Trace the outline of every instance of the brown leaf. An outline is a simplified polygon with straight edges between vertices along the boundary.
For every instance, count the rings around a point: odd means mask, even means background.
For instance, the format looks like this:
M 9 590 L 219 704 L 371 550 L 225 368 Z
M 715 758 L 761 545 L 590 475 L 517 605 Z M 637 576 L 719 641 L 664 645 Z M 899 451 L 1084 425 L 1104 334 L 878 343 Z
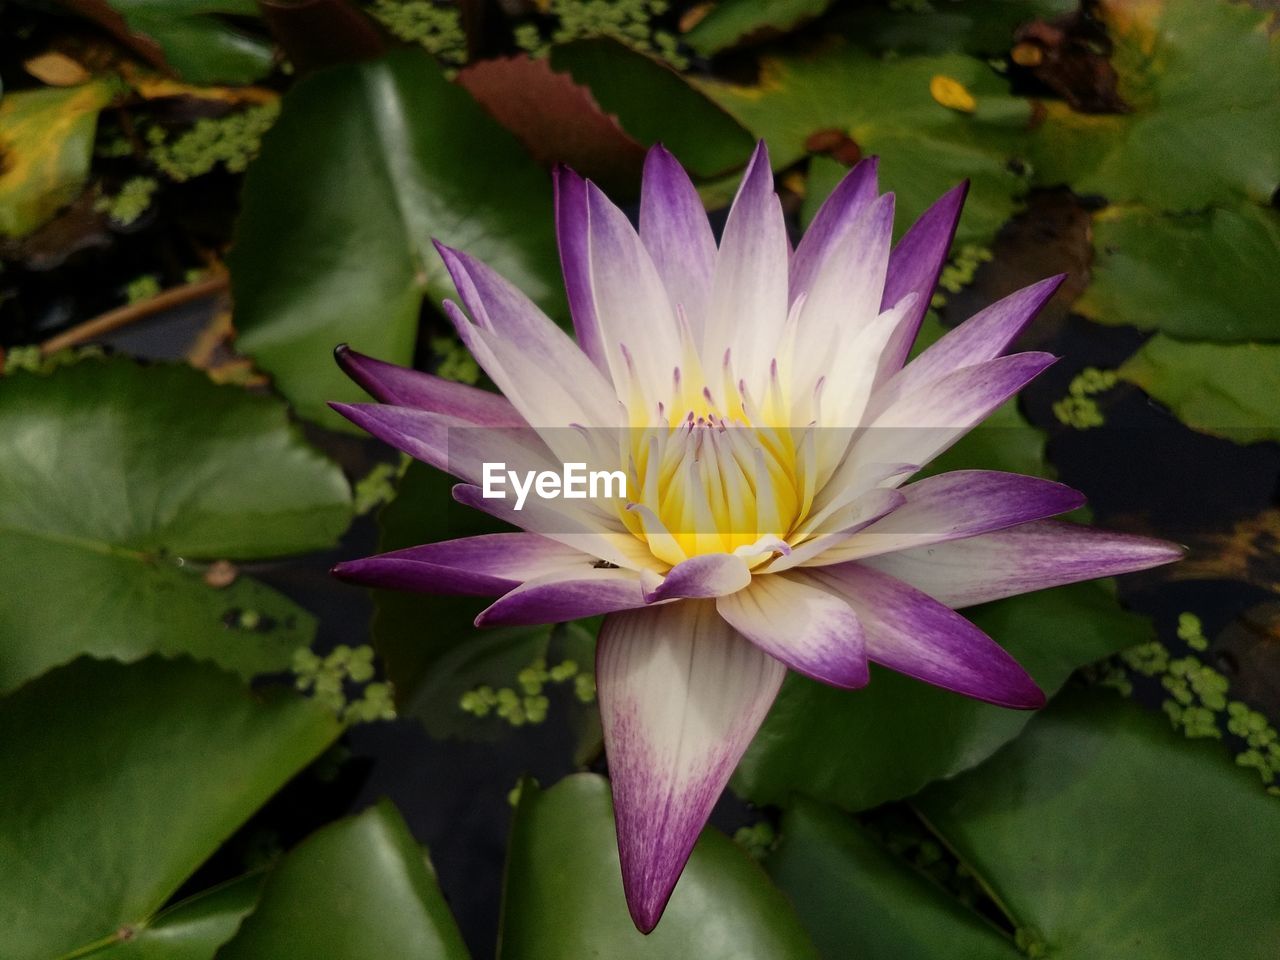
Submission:
M 967 318 L 986 306 L 1026 286 L 1058 273 L 1068 273 L 1068 278 L 1016 344 L 1016 349 L 1036 349 L 1053 341 L 1069 313 L 1070 304 L 1085 290 L 1092 256 L 1089 213 L 1068 190 L 1034 191 L 1028 198 L 1026 210 L 1016 216 L 1000 230 L 994 243 L 992 261 L 978 270 L 972 284 L 948 298 L 945 316 L 952 323 Z
M 22 263 L 27 269 L 40 272 L 52 270 L 60 266 L 73 255 L 83 250 L 110 247 L 114 241 L 104 214 L 95 209 L 99 191 L 91 188 L 83 192 L 76 200 L 53 219 L 25 237 L 0 241 L 0 257 Z
M 1106 37 L 1094 20 L 1075 13 L 1050 21 L 1038 20 L 1025 24 L 1016 31 L 1011 56 L 1014 63 L 1026 69 L 1065 100 L 1074 110 L 1084 113 L 1123 113 L 1130 109 L 1118 92 L 1116 71 L 1103 51 L 1107 48 Z
M 156 68 L 172 72 L 172 68 L 168 63 L 160 46 L 152 39 L 131 30 L 122 16 L 104 0 L 58 0 L 62 5 L 88 19 L 97 23 L 122 43 Z
M 1189 550 L 1188 556 L 1180 563 L 1168 568 L 1169 580 L 1233 580 L 1248 583 L 1274 593 L 1280 593 L 1280 509 L 1269 508 L 1254 516 L 1238 521 L 1229 532 L 1221 533 L 1192 532 L 1185 536 Z
M 825 153 L 833 159 L 847 166 L 854 166 L 862 157 L 862 150 L 846 131 L 838 128 L 831 128 L 817 131 L 809 135 L 804 144 L 806 150 L 812 153 Z
M 548 164 L 562 162 L 598 182 L 604 190 L 616 195 L 635 195 L 645 153 L 643 146 L 623 130 L 617 118 L 604 112 L 588 89 L 575 83 L 569 76 L 554 72 L 545 60 L 520 55 L 477 62 L 459 72 L 457 80 L 495 119 L 513 133 L 538 161 Z

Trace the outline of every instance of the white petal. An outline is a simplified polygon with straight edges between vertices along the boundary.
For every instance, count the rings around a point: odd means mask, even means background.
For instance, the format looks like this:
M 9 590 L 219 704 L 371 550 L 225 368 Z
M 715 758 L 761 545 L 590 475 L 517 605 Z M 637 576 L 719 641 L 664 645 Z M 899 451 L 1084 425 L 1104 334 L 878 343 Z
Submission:
M 682 601 L 607 616 L 600 633 L 597 658 L 597 686 L 615 807 L 623 881 L 633 920 L 644 933 L 655 927 L 698 836 L 738 762 L 772 704 L 785 673 L 785 667 L 736 634 L 716 613 L 714 601 Z

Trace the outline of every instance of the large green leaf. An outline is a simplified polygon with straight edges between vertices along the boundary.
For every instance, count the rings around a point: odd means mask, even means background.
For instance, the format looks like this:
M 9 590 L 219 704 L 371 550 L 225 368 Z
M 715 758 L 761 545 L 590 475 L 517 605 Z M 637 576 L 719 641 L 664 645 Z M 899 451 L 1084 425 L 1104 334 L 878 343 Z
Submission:
M 1244 443 L 1280 439 L 1280 418 L 1276 400 L 1280 395 L 1280 345 L 1251 343 L 1236 344 L 1188 343 L 1158 333 L 1144 344 L 1120 369 L 1120 376 L 1132 382 L 1172 410 L 1181 421 L 1196 430 Z
M 46 377 L 18 373 L 0 386 L 0 551 L 15 561 L 0 565 L 0 690 L 85 652 L 131 661 L 153 651 L 188 652 L 250 674 L 286 666 L 292 649 L 309 642 L 313 624 L 308 614 L 277 593 L 244 577 L 221 591 L 205 584 L 193 561 L 226 558 L 248 560 L 321 548 L 334 543 L 350 519 L 349 489 L 339 470 L 304 442 L 278 402 L 212 384 L 201 372 L 178 366 L 141 367 L 127 360 L 84 361 Z
M 1225 341 L 1280 338 L 1280 320 L 1274 308 L 1280 297 L 1280 215 L 1271 209 L 1245 204 L 1238 209 L 1216 209 L 1203 214 L 1161 215 L 1140 208 L 1120 207 L 1106 209 L 1094 218 L 1093 233 L 1096 252 L 1092 282 L 1075 306 L 1076 311 L 1104 323 L 1155 329 L 1186 339 Z
M 339 371 L 330 356 L 336 344 L 348 341 L 362 351 L 399 364 L 411 362 L 422 299 L 453 297 L 453 288 L 431 243 L 434 238 L 469 252 L 492 266 L 555 316 L 563 315 L 563 291 L 556 259 L 550 180 L 516 141 L 461 89 L 447 82 L 426 52 L 404 50 L 372 63 L 339 67 L 307 77 L 284 97 L 281 114 L 246 177 L 243 209 L 230 259 L 240 347 L 255 358 L 303 415 L 331 427 L 355 429 L 325 407 L 326 400 L 365 400 L 364 394 Z
M 1183 740 L 1160 715 L 1148 713 L 1102 689 L 1063 696 L 1032 724 L 1024 735 L 984 766 L 955 781 L 938 785 L 918 799 L 919 809 L 966 864 L 981 877 L 1018 926 L 1041 943 L 1044 956 L 1075 960 L 1157 960 L 1186 956 L 1272 960 L 1280 946 L 1280 805 L 1259 788 L 1255 774 L 1232 764 L 1217 744 Z M 951 944 L 943 939 L 937 949 L 949 953 Z
M 181 884 L 256 809 L 331 743 L 338 733 L 338 721 L 319 704 L 290 695 L 264 696 L 250 693 L 238 678 L 209 665 L 153 658 L 131 665 L 82 659 L 35 680 L 0 703 L 0 863 L 0 924 L 8 960 L 46 960 L 100 941 L 105 946 L 144 926 Z
M 544 793 L 529 783 L 523 787 L 513 829 L 507 867 L 499 950 L 500 960 L 558 960 L 659 958 L 666 960 L 784 960 L 817 956 L 785 898 L 741 849 L 712 828 L 703 832 L 659 926 L 647 937 L 637 932 L 628 914 L 623 895 L 608 785 L 600 776 L 572 775 Z
M 753 145 L 752 137 L 742 126 L 668 65 L 613 40 L 603 38 L 578 41 L 551 49 L 551 65 L 558 71 L 568 72 L 576 82 L 588 87 L 603 110 L 617 116 L 624 130 L 645 145 L 662 141 L 696 178 L 709 178 L 721 175 L 745 165 Z
M 468 954 L 426 857 L 390 801 L 383 801 L 358 816 L 327 826 L 290 852 L 267 878 L 257 907 L 234 938 L 217 953 L 218 960 L 411 960 L 465 960 Z
M 796 792 L 855 811 L 913 794 L 930 781 L 954 775 L 979 763 L 1021 732 L 1033 714 L 984 704 L 876 667 L 867 688 L 857 691 L 837 690 L 796 675 L 788 676 L 776 703 L 737 771 L 734 789 L 754 802 L 786 805 Z M 1057 691 L 1075 668 L 1149 639 L 1150 627 L 1144 619 L 1122 611 L 1105 585 L 1086 583 L 1011 598 L 965 611 L 967 616 L 1015 656 L 1049 695 Z
M 263 878 L 260 872 L 227 883 L 195 895 L 162 911 L 146 924 L 130 926 L 127 938 L 118 938 L 111 945 L 90 954 L 95 960 L 212 960 L 218 948 L 235 934 L 242 921 L 257 901 Z
M 783 819 L 779 844 L 765 863 L 770 874 L 794 902 L 796 911 L 826 960 L 847 960 L 855 943 L 857 960 L 909 960 L 949 957 L 966 960 L 1016 960 L 1024 955 L 995 927 L 969 910 L 839 812 L 802 800 Z
M 73 200 L 83 187 L 89 169 L 98 115 L 120 88 L 116 82 L 100 79 L 77 87 L 40 89 L 6 93 L 0 101 L 0 237 L 22 237 L 54 216 L 59 208 Z
M 1157 210 L 1195 210 L 1211 203 L 1237 203 L 1242 197 L 1266 204 L 1280 181 L 1280 46 L 1266 28 L 1268 15 L 1243 3 L 1220 0 L 1105 0 L 1101 12 L 1117 48 L 1111 58 L 1119 74 L 1119 91 L 1133 111 L 1106 115 L 1076 113 L 1061 103 L 1050 103 L 1034 147 L 1037 182 L 1049 185 L 1068 183 L 1077 194 L 1101 194 L 1113 201 L 1140 201 Z
M 692 49 L 706 56 L 755 37 L 783 33 L 823 13 L 831 4 L 832 0 L 733 0 L 721 0 L 710 7 L 710 12 L 685 35 L 684 40 Z
M 753 133 L 767 140 L 775 168 L 786 167 L 805 155 L 807 139 L 816 132 L 837 129 L 851 137 L 866 155 L 880 154 L 882 184 L 897 193 L 897 225 L 900 233 L 942 193 L 968 177 L 973 183 L 957 235 L 961 241 L 988 241 L 1016 207 L 1016 198 L 1027 189 L 1016 160 L 1030 115 L 1030 103 L 1008 94 L 1006 83 L 983 62 L 961 55 L 880 59 L 848 42 L 811 57 L 769 56 L 762 60 L 759 84 L 745 87 L 707 80 L 700 85 Z M 964 94 L 973 100 L 965 110 Z
M 160 47 L 166 59 L 187 81 L 198 84 L 229 83 L 250 83 L 270 73 L 274 59 L 273 46 L 263 38 L 233 27 L 218 15 L 258 16 L 257 5 L 251 0 L 109 0 L 110 6 L 121 14 L 132 31 L 155 41 Z

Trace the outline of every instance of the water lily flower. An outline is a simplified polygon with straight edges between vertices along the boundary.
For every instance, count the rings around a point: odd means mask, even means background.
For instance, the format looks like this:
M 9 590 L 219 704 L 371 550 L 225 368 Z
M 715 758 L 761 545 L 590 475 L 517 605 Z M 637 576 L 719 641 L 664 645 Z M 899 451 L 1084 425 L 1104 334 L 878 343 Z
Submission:
M 556 172 L 556 223 L 576 342 L 503 277 L 463 252 L 437 245 L 463 303 L 444 305 L 461 339 L 504 397 L 339 349 L 339 362 L 380 403 L 332 405 L 340 414 L 402 451 L 460 478 L 454 497 L 522 530 L 430 544 L 338 565 L 338 577 L 380 587 L 498 597 L 476 620 L 479 626 L 549 623 L 603 614 L 595 670 L 626 896 L 635 925 L 645 933 L 655 926 L 713 806 L 776 696 L 788 668 L 837 688 L 862 688 L 872 662 L 969 697 L 1012 708 L 1037 709 L 1045 698 L 1025 669 L 956 609 L 1042 588 L 1147 568 L 1180 558 L 1176 545 L 1048 519 L 1080 506 L 1083 496 L 1051 480 L 978 469 L 912 478 L 1055 359 L 1039 351 L 1003 355 L 1063 278 L 1038 282 L 986 308 L 906 363 L 949 248 L 966 188 L 946 193 L 893 245 L 894 196 L 878 192 L 875 159 L 861 161 L 833 192 L 793 251 L 763 143 L 751 157 L 718 246 L 697 193 L 676 159 L 659 145 L 645 162 L 638 231 L 595 185 L 564 168 Z M 480 489 L 486 462 L 557 471 L 571 459 L 628 475 L 627 497 L 574 499 L 531 498 L 520 510 Z

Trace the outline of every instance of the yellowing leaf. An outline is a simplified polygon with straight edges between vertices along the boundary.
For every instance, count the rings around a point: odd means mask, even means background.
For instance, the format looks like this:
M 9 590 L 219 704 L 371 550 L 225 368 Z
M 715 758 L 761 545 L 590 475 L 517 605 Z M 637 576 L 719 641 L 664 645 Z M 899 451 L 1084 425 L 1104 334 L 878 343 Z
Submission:
M 939 74 L 932 77 L 929 84 L 930 93 L 934 100 L 941 105 L 961 112 L 972 113 L 976 108 L 976 100 L 963 84 L 951 77 Z
M 134 91 L 147 100 L 171 97 L 187 97 L 200 100 L 219 101 L 234 104 L 258 104 L 276 101 L 280 96 L 274 91 L 263 87 L 247 86 L 203 86 L 183 82 L 164 75 L 125 64 L 121 70 L 123 77 Z
M 61 52 L 50 50 L 27 59 L 23 64 L 25 70 L 32 76 L 46 84 L 59 87 L 80 85 L 91 80 L 91 73 L 81 64 L 71 57 Z
M 76 87 L 25 91 L 6 95 L 0 102 L 0 236 L 23 236 L 48 220 L 80 191 L 88 172 L 98 113 L 112 98 L 118 88 L 115 80 L 101 80 Z
M 1209 0 L 1108 0 L 1100 11 L 1115 45 L 1111 60 L 1119 76 L 1119 93 L 1132 109 L 1124 114 L 1084 114 L 1059 103 L 1049 103 L 1032 150 L 1036 180 L 1043 185 L 1069 184 L 1077 194 L 1100 194 L 1115 202 L 1140 202 L 1155 210 L 1192 211 L 1214 204 L 1236 204 L 1245 199 L 1267 204 L 1280 181 L 1280 40 L 1267 32 L 1268 16 L 1244 3 Z

